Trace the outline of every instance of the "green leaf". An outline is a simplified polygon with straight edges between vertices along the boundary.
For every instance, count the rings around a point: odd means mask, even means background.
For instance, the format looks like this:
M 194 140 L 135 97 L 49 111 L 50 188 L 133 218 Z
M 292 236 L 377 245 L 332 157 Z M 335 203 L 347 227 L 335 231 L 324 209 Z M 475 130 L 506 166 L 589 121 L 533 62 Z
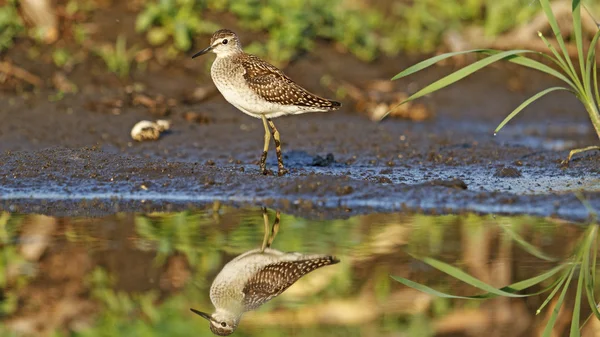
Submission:
M 595 95 L 596 100 L 596 104 L 600 104 L 600 91 L 598 86 L 597 69 L 597 64 L 595 58 L 593 62 L 593 79 Z
M 488 292 L 499 296 L 510 297 L 525 297 L 529 295 L 520 295 L 510 292 L 498 289 L 472 276 L 457 268 L 443 262 L 436 260 L 432 258 L 423 258 L 422 261 L 439 270 L 463 282 L 480 289 L 484 290 Z
M 557 259 L 553 257 L 547 255 L 536 247 L 529 243 L 525 240 L 517 233 L 511 228 L 507 226 L 500 226 L 504 231 L 507 234 L 515 241 L 520 245 L 521 245 L 523 249 L 532 255 L 541 259 L 548 261 L 557 261 Z
M 427 68 L 443 60 L 456 56 L 471 53 L 477 53 L 479 52 L 494 51 L 489 49 L 475 49 L 471 50 L 454 52 L 442 54 L 428 59 L 418 63 L 408 68 L 394 76 L 391 80 L 396 80 L 407 76 Z
M 568 65 L 560 54 L 553 45 L 549 43 L 549 42 L 544 36 L 541 32 L 538 32 L 538 35 L 542 41 L 546 44 L 547 48 L 554 54 L 555 58 L 551 58 L 567 75 L 573 79 L 573 75 L 570 70 L 568 66 Z
M 591 73 L 594 69 L 594 79 L 597 76 L 595 68 L 596 66 L 596 54 L 595 56 L 596 46 L 597 42 L 600 37 L 600 30 L 598 30 L 594 36 L 591 42 L 588 50 L 587 59 L 583 81 L 586 92 L 587 97 L 588 101 L 593 99 L 592 84 L 595 88 L 595 92 L 597 95 L 597 82 L 591 83 L 592 74 Z M 596 104 L 600 104 L 600 102 L 596 101 Z
M 595 288 L 596 260 L 597 250 L 595 245 L 591 244 L 597 239 L 598 225 L 591 225 L 589 229 L 588 229 L 590 233 L 586 236 L 586 240 L 584 244 L 584 247 L 582 263 L 582 272 L 585 278 L 584 282 L 585 286 L 587 299 L 594 316 L 600 319 L 600 313 L 597 306 L 597 302 L 594 295 Z
M 483 294 L 471 296 L 461 296 L 444 293 L 426 286 L 401 277 L 390 276 L 395 280 L 407 286 L 434 296 L 445 298 L 466 299 L 487 299 L 500 296 L 490 292 Z M 542 274 L 526 280 L 520 281 L 505 287 L 498 289 L 501 291 L 511 292 L 512 293 L 523 290 L 540 283 L 546 280 L 565 268 L 568 265 L 564 264 L 556 267 Z M 535 296 L 545 292 L 555 287 L 560 280 L 558 279 L 546 288 L 531 294 L 523 295 L 526 296 Z
M 549 302 L 555 295 L 562 286 L 564 283 L 567 277 L 566 273 L 565 275 L 561 276 L 557 285 L 546 299 L 538 309 L 537 308 L 536 315 L 538 315 L 542 310 Z
M 523 53 L 533 53 L 533 51 L 527 50 L 512 50 L 510 51 L 501 52 L 478 61 L 452 73 L 429 85 L 409 97 L 394 107 L 394 108 L 405 103 L 416 99 L 439 90 L 460 80 L 489 65 L 493 63 L 511 56 Z M 381 119 L 385 118 L 393 108 L 381 117 Z M 413 69 L 412 72 L 419 71 Z
M 522 281 L 520 281 L 501 289 L 505 291 L 505 288 L 512 289 L 516 291 L 519 291 L 540 283 L 548 279 L 564 269 L 569 265 L 567 264 L 561 264 L 542 274 Z M 547 291 L 552 288 L 560 282 L 560 279 L 555 280 L 550 286 L 543 290 L 531 295 L 536 295 Z
M 540 0 L 540 3 L 545 13 L 549 23 L 560 47 L 563 53 L 565 59 L 574 78 L 577 78 L 576 72 L 571 61 L 563 38 L 558 24 L 554 15 L 551 8 L 549 0 Z
M 575 305 L 574 303 L 572 318 L 570 332 L 570 337 L 580 337 L 579 323 L 580 319 L 581 303 L 581 299 L 582 291 L 583 286 L 584 272 L 583 268 L 580 268 L 578 283 L 575 298 Z
M 400 277 L 391 276 L 391 278 L 407 286 L 433 296 L 444 298 L 463 299 L 485 299 L 485 297 L 481 297 L 463 296 L 453 295 L 445 293 L 439 291 L 426 286 L 404 278 Z
M 395 76 L 390 80 L 396 80 L 425 69 L 445 59 L 459 55 L 471 53 L 495 55 L 504 51 L 489 49 L 474 49 L 472 50 L 449 53 L 444 54 L 425 60 L 406 69 Z M 521 55 L 513 55 L 506 58 L 507 61 L 543 72 L 560 79 L 572 86 L 574 86 L 570 79 L 568 79 L 565 75 L 550 67 L 542 63 Z M 558 64 L 559 64 L 555 59 L 550 56 L 543 53 L 532 51 L 528 51 L 544 57 Z
M 554 91 L 561 90 L 571 91 L 573 90 L 563 87 L 552 87 L 542 91 L 531 97 L 520 105 L 503 120 L 499 125 L 494 132 L 494 135 L 501 130 L 502 126 L 503 127 L 522 110 L 530 104 L 538 99 L 543 96 L 549 93 Z
M 584 73 L 584 57 L 582 37 L 581 16 L 581 7 L 580 0 L 572 0 L 572 8 L 573 28 L 576 42 L 577 50 L 580 65 L 580 69 L 582 76 Z
M 573 82 L 566 76 L 562 73 L 538 61 L 532 59 L 528 57 L 521 55 L 514 55 L 507 58 L 506 60 L 510 62 L 543 72 L 547 74 L 555 77 L 565 82 L 575 89 L 576 88 Z M 550 60 L 560 66 L 560 62 L 548 54 L 532 51 L 531 52 Z M 500 51 L 490 50 L 485 50 L 481 53 L 496 54 Z
M 563 289 L 556 303 L 550 318 L 546 325 L 542 335 L 544 337 L 552 337 L 552 330 L 556 322 L 560 308 L 561 308 L 571 280 L 575 270 L 575 268 L 572 268 L 570 273 L 564 284 Z M 556 290 L 557 290 L 561 287 L 557 287 Z

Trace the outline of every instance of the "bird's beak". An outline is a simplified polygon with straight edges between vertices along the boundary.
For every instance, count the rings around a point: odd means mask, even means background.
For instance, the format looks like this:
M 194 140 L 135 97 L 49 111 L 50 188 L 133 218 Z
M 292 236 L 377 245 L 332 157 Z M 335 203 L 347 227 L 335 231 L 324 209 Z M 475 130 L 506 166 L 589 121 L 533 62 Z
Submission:
M 210 315 L 206 313 L 202 312 L 192 308 L 190 308 L 191 311 L 196 314 L 204 318 L 209 321 L 212 321 L 212 319 Z
M 195 58 L 202 55 L 207 53 L 213 49 L 213 47 L 212 45 L 198 52 L 191 57 L 194 58 Z

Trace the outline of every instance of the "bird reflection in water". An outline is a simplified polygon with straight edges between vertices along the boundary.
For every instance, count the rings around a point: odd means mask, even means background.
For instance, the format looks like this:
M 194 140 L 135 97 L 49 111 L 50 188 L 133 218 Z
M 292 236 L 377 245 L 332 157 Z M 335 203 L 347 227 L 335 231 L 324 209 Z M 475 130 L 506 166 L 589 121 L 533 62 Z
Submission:
M 224 336 L 231 334 L 235 331 L 243 314 L 248 311 L 256 309 L 268 301 L 278 296 L 303 276 L 321 267 L 338 263 L 340 261 L 336 257 L 328 255 L 304 254 L 297 252 L 281 252 L 270 247 L 279 229 L 280 221 L 280 211 L 276 212 L 276 219 L 270 229 L 267 209 L 262 207 L 265 230 L 262 246 L 244 253 L 227 263 L 216 277 L 210 288 L 210 299 L 216 309 L 212 315 L 193 309 L 189 309 L 209 321 L 211 330 L 214 334 Z

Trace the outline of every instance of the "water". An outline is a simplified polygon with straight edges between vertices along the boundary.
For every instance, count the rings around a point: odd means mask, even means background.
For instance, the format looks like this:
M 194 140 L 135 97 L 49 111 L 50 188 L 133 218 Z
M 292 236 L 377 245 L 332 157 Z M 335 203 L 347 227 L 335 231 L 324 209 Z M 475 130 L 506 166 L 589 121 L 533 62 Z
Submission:
M 482 216 L 470 214 L 441 216 L 395 213 L 391 214 L 372 214 L 336 220 L 307 219 L 283 214 L 271 248 L 283 251 L 334 255 L 342 261 L 335 265 L 323 267 L 302 278 L 281 295 L 243 316 L 235 336 L 473 336 L 485 333 L 494 336 L 539 336 L 550 312 L 548 308 L 536 317 L 535 312 L 549 293 L 524 299 L 495 298 L 483 301 L 458 300 L 435 297 L 402 285 L 389 276 L 403 277 L 445 292 L 466 296 L 485 293 L 437 270 L 422 260 L 427 257 L 448 263 L 497 288 L 541 274 L 566 261 L 584 242 L 590 227 L 549 218 Z M 262 247 L 265 229 L 261 208 L 235 208 L 214 206 L 205 210 L 174 213 L 134 214 L 123 213 L 96 218 L 56 217 L 2 213 L 0 217 L 0 283 L 2 289 L 0 336 L 212 336 L 206 321 L 190 312 L 189 307 L 212 313 L 213 307 L 208 296 L 212 281 L 227 262 L 246 251 Z M 555 331 L 559 337 L 568 332 L 571 311 L 563 310 Z M 572 309 L 577 282 L 573 282 L 564 302 Z M 268 209 L 268 227 L 274 223 L 277 211 Z M 545 283 L 527 290 L 531 294 L 550 285 L 552 278 Z M 584 296 L 581 315 L 586 318 L 590 309 Z M 597 328 L 599 323 L 593 320 L 583 330 Z

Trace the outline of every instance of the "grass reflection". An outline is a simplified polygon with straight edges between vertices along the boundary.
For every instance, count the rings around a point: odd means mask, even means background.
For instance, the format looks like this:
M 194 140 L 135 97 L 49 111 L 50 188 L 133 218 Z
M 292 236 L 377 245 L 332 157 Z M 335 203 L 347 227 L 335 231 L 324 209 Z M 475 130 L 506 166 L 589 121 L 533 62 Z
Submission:
M 234 336 L 339 336 L 379 336 L 383 335 L 434 336 L 451 334 L 469 336 L 478 331 L 505 335 L 508 330 L 515 336 L 537 336 L 548 317 L 534 315 L 546 296 L 523 299 L 496 298 L 483 302 L 471 302 L 437 297 L 402 286 L 388 276 L 395 275 L 456 294 L 469 294 L 471 288 L 411 256 L 428 256 L 457 267 L 497 288 L 538 275 L 565 261 L 578 245 L 586 227 L 552 219 L 466 215 L 373 214 L 341 220 L 310 220 L 282 214 L 281 227 L 272 247 L 280 250 L 337 255 L 342 262 L 331 269 L 323 268 L 300 280 L 275 300 L 269 302 L 256 311 L 245 314 Z M 260 247 L 263 237 L 263 220 L 260 208 L 241 209 L 225 207 L 216 207 L 203 211 L 151 214 L 121 214 L 100 218 L 52 218 L 30 215 L 3 214 L 0 218 L 2 284 L 6 297 L 0 331 L 1 336 L 168 336 L 212 335 L 206 323 L 188 311 L 190 307 L 210 309 L 209 288 L 215 276 L 227 261 L 245 251 Z M 35 244 L 41 253 L 36 259 L 26 260 L 24 244 Z M 42 231 L 38 222 L 53 220 L 53 231 Z M 575 291 L 564 298 L 574 302 Z M 275 211 L 269 211 L 270 222 L 275 219 Z M 586 326 L 597 327 L 597 322 L 588 322 Z M 517 236 L 528 245 L 520 244 Z

